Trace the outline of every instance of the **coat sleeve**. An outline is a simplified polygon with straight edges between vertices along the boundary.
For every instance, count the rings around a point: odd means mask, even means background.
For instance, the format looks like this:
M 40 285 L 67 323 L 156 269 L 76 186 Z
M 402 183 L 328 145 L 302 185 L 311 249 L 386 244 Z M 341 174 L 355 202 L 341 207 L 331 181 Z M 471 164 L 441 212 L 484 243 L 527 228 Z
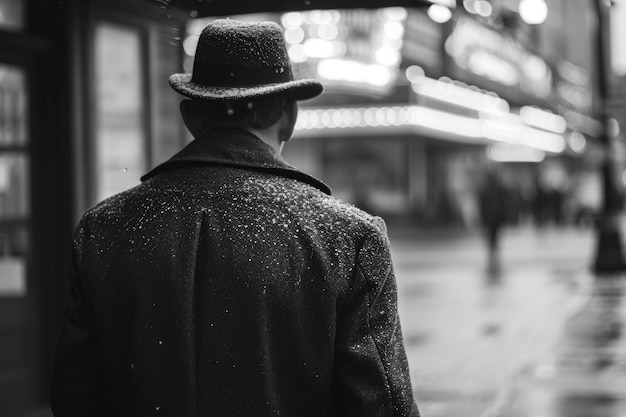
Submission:
M 101 364 L 97 350 L 90 312 L 80 272 L 81 237 L 85 234 L 80 225 L 75 235 L 70 276 L 70 288 L 65 311 L 64 321 L 57 347 L 52 377 L 51 408 L 54 415 L 58 417 L 104 416 L 104 409 L 101 395 L 100 382 L 102 377 Z
M 348 295 L 338 310 L 338 323 L 336 341 L 335 381 L 337 392 L 338 415 L 347 416 L 361 416 L 419 417 L 418 409 L 414 400 L 397 308 L 397 288 L 391 260 L 389 243 L 384 223 L 380 220 L 378 229 L 366 238 L 358 254 L 356 269 L 355 280 Z

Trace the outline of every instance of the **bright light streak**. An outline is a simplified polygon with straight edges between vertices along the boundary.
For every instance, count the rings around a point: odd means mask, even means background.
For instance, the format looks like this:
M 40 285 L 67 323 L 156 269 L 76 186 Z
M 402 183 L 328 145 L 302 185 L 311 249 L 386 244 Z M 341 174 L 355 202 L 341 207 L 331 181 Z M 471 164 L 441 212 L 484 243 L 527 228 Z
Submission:
M 388 85 L 392 80 L 392 76 L 391 71 L 387 68 L 383 66 L 377 65 L 367 65 L 365 68 L 365 81 L 373 85 L 382 87 Z
M 317 39 L 309 38 L 304 43 L 304 51 L 308 57 L 319 58 L 330 58 L 339 56 L 343 54 L 344 50 L 343 46 L 345 46 L 340 42 L 335 42 L 321 39 Z
M 545 151 L 540 150 L 521 145 L 515 145 L 499 143 L 489 145 L 486 150 L 486 154 L 491 160 L 499 162 L 530 162 L 537 163 L 543 161 L 545 158 Z
M 300 111 L 296 126 L 297 130 L 360 128 L 400 126 L 412 126 L 425 128 L 455 136 L 478 139 L 486 139 L 511 145 L 528 147 L 545 152 L 559 153 L 565 150 L 565 141 L 563 136 L 530 127 L 524 124 L 518 115 L 509 114 L 497 121 L 472 118 L 418 105 L 408 106 L 376 107 L 352 109 L 305 109 Z
M 548 13 L 548 8 L 545 0 L 520 0 L 518 11 L 523 21 L 530 25 L 534 25 L 541 24 L 546 20 Z
M 513 85 L 517 84 L 519 80 L 518 71 L 512 64 L 489 52 L 484 50 L 477 50 L 471 53 L 468 63 L 469 67 L 474 73 L 485 76 L 506 85 Z
M 413 110 L 418 113 L 417 118 L 422 126 L 440 131 L 467 137 L 477 138 L 481 138 L 480 120 L 472 118 L 461 116 L 446 112 L 428 108 L 416 106 Z
M 296 125 L 296 130 L 327 129 L 342 128 L 404 126 L 419 126 L 439 131 L 467 137 L 477 138 L 481 137 L 480 120 L 457 115 L 421 106 L 394 106 L 388 107 L 349 109 L 330 109 L 300 110 Z
M 401 54 L 399 52 L 397 48 L 391 47 L 381 47 L 376 51 L 375 56 L 376 61 L 380 64 L 386 66 L 392 66 L 396 65 L 400 62 L 401 58 Z
M 566 142 L 562 135 L 557 134 L 544 131 L 530 127 L 524 127 L 520 136 L 520 143 L 522 143 L 535 148 L 540 149 L 554 153 L 560 153 L 564 151 L 566 147 Z
M 501 142 L 512 143 L 514 144 L 519 142 L 520 135 L 523 128 L 523 125 L 520 120 L 515 120 L 514 116 L 507 119 L 509 120 L 504 119 L 500 120 L 482 120 L 481 128 L 482 128 L 482 135 L 489 139 Z
M 554 153 L 560 153 L 564 151 L 566 147 L 565 140 L 562 135 L 556 134 L 533 128 L 522 123 L 521 119 L 516 119 L 516 115 L 510 115 L 501 121 L 491 120 L 483 120 L 482 125 L 482 132 L 485 137 L 497 141 L 512 144 L 519 144 Z
M 376 86 L 382 87 L 388 85 L 392 80 L 392 73 L 390 69 L 381 65 L 368 64 L 355 61 L 339 59 L 324 59 L 319 62 L 317 69 L 319 75 L 323 78 L 336 81 L 344 81 L 358 83 L 367 83 Z
M 412 89 L 418 94 L 426 96 L 460 106 L 487 113 L 493 113 L 497 114 L 508 113 L 510 109 L 508 102 L 494 94 L 484 93 L 456 85 L 451 82 L 446 82 L 426 77 L 420 77 L 420 70 L 407 68 L 407 76 L 412 82 Z M 411 73 L 409 75 L 409 69 L 411 69 Z
M 428 8 L 427 13 L 430 19 L 437 23 L 442 24 L 450 20 L 452 16 L 452 12 L 447 7 L 437 4 L 433 4 Z
M 397 21 L 388 21 L 384 23 L 383 30 L 386 37 L 397 39 L 401 39 L 404 34 L 404 26 L 401 22 Z
M 520 116 L 523 121 L 529 125 L 553 132 L 558 133 L 564 133 L 567 128 L 567 124 L 565 120 L 562 116 L 553 113 L 536 107 L 526 106 L 520 107 Z

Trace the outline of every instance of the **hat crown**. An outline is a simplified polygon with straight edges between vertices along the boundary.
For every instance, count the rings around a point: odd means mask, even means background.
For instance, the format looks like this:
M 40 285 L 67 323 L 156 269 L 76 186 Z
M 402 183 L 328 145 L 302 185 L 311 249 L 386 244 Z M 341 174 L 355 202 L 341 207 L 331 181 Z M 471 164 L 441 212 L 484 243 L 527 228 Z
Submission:
M 279 25 L 273 22 L 259 22 L 251 23 L 228 19 L 218 19 L 208 24 L 203 30 L 199 38 L 195 58 L 192 78 L 192 82 L 202 85 L 226 87 L 242 87 L 275 84 L 293 81 L 293 76 L 284 40 L 282 29 Z
M 172 74 L 169 78 L 170 86 L 182 95 L 195 99 L 220 100 L 240 100 L 279 95 L 287 96 L 296 100 L 306 100 L 317 96 L 323 92 L 323 86 L 319 81 L 312 79 L 294 79 L 281 26 L 273 22 L 259 22 L 253 23 L 227 19 L 218 19 L 208 24 L 203 30 L 199 37 L 192 74 L 186 73 Z

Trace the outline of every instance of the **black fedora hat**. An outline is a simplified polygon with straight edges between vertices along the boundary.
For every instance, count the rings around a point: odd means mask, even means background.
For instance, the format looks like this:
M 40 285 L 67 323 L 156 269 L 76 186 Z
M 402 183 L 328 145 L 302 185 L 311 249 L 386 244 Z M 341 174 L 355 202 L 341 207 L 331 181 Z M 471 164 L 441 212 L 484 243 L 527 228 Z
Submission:
M 275 95 L 286 95 L 298 100 L 304 100 L 320 95 L 324 87 L 319 81 L 311 79 L 294 80 L 292 71 L 283 36 L 282 28 L 274 22 L 263 22 L 251 23 L 228 19 L 219 19 L 209 23 L 203 30 L 199 37 L 192 74 L 174 74 L 170 76 L 169 82 L 173 89 L 185 96 L 198 99 L 219 100 L 236 100 Z

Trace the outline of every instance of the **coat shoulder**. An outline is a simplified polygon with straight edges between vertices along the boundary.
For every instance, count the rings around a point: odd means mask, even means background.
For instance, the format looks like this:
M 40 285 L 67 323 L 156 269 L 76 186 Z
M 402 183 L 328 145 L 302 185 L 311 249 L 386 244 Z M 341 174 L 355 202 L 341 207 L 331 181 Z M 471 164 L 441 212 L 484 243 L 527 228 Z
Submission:
M 119 219 L 128 214 L 130 205 L 134 204 L 141 199 L 141 196 L 146 194 L 147 189 L 144 184 L 140 184 L 134 187 L 113 195 L 104 199 L 88 209 L 83 213 L 80 224 L 83 225 L 96 221 L 101 222 L 108 220 Z
M 317 193 L 317 203 L 321 212 L 326 212 L 340 223 L 362 237 L 375 236 L 385 239 L 387 235 L 387 229 L 384 220 L 380 217 L 371 214 L 359 208 L 352 204 L 335 197 L 326 195 L 322 193 Z

